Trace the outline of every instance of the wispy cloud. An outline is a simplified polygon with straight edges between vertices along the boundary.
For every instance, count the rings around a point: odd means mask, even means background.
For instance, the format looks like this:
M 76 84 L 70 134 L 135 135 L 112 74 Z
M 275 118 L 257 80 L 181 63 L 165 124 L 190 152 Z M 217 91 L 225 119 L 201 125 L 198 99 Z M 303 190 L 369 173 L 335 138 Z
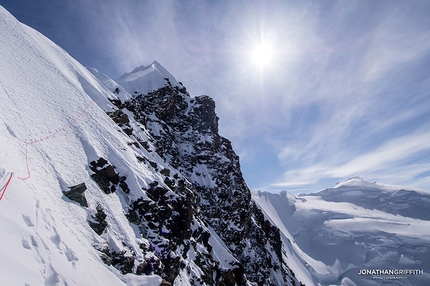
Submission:
M 384 77 L 391 76 L 393 72 L 397 72 L 401 69 L 407 69 L 410 64 L 428 54 L 430 47 L 430 32 L 426 26 L 421 26 L 415 21 L 410 21 L 410 19 L 404 11 L 391 7 L 384 13 L 384 17 L 381 21 L 369 34 L 371 38 L 369 42 L 369 47 L 364 58 L 364 64 L 362 67 L 363 81 L 376 81 Z
M 387 168 L 387 166 L 391 166 L 396 163 L 399 164 L 413 155 L 421 152 L 430 150 L 430 133 L 410 134 L 406 136 L 390 140 L 380 147 L 368 153 L 356 157 L 349 162 L 339 167 L 335 167 L 325 173 L 334 177 L 343 177 L 366 172 L 376 171 Z
M 316 58 L 302 61 L 305 68 L 310 62 L 318 63 L 317 67 L 310 72 L 311 82 L 305 77 L 298 81 L 300 100 L 287 107 L 290 113 L 291 126 L 285 125 L 284 137 L 273 133 L 272 142 L 276 142 L 276 148 L 272 151 L 277 152 L 280 166 L 287 170 L 281 178 L 266 188 L 277 188 L 302 189 L 307 185 L 309 190 L 320 188 L 322 181 L 329 179 L 336 180 L 355 175 L 361 175 L 400 183 L 405 182 L 416 185 L 422 185 L 428 181 L 423 174 L 429 171 L 422 162 L 429 159 L 430 141 L 428 130 L 430 117 L 430 98 L 428 94 L 428 74 L 420 62 L 426 61 L 430 55 L 430 35 L 427 29 L 418 24 L 423 24 L 421 20 L 410 21 L 411 12 L 391 6 L 371 12 L 373 20 L 359 30 L 355 29 L 345 29 L 349 34 L 333 34 L 334 31 L 315 31 L 316 36 L 330 35 L 330 41 L 321 40 L 326 44 Z M 303 68 L 300 74 L 305 76 L 307 69 Z M 348 25 L 354 25 L 353 21 L 347 21 Z
M 346 162 L 342 163 L 336 158 L 326 158 L 327 161 L 318 163 L 289 171 L 286 172 L 282 181 L 272 184 L 276 187 L 289 187 L 307 185 L 311 186 L 317 184 L 320 180 L 329 178 L 336 179 L 344 179 L 356 175 L 368 176 L 382 181 L 387 180 L 391 182 L 401 184 L 406 183 L 413 184 L 413 179 L 423 174 L 430 172 L 430 167 L 427 163 L 430 156 L 430 132 L 421 131 L 385 142 L 382 146 L 361 155 L 355 156 Z M 428 181 L 428 179 L 421 179 L 420 181 Z M 341 155 L 343 150 L 339 150 Z M 393 178 L 393 174 L 398 174 L 394 177 Z M 417 186 L 421 184 L 417 182 Z

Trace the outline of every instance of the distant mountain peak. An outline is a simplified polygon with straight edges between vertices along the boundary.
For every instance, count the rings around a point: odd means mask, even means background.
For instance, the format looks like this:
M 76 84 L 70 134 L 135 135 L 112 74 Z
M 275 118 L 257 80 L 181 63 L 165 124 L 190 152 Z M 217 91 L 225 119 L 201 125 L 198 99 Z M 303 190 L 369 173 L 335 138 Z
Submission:
M 166 69 L 157 61 L 153 61 L 150 65 L 142 65 L 135 68 L 129 73 L 125 73 L 115 81 L 127 90 L 131 94 L 146 94 L 152 91 L 157 90 L 167 85 L 167 78 L 172 85 L 173 86 L 182 86 L 171 73 Z
M 365 187 L 375 187 L 375 183 L 370 182 L 359 176 L 355 176 L 350 178 L 349 178 L 345 181 L 336 183 L 333 188 L 348 187 L 356 187 L 360 186 Z
M 124 73 L 120 78 L 126 77 L 128 75 L 136 73 L 140 71 L 143 71 L 149 69 L 155 69 L 153 70 L 162 69 L 166 70 L 165 69 L 158 61 L 154 61 L 149 65 L 141 65 L 133 69 L 132 71 L 128 73 Z

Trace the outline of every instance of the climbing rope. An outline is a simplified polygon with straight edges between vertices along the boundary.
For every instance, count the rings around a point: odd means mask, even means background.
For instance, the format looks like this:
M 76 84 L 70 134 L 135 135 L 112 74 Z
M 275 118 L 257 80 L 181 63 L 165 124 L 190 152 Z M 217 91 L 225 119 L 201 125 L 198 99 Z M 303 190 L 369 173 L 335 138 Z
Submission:
M 100 96 L 96 101 L 90 101 L 86 106 L 75 118 L 59 129 L 55 132 L 45 137 L 31 141 L 27 141 L 21 140 L 25 145 L 25 163 L 27 171 L 27 177 L 16 177 L 22 181 L 30 179 L 31 175 L 31 172 L 29 164 L 28 147 L 33 144 L 37 143 L 51 139 L 60 134 L 64 132 L 75 124 L 83 115 L 87 113 L 90 107 L 94 104 L 99 102 L 103 96 L 102 92 Z M 13 173 L 11 173 L 7 182 L 0 190 L 0 201 L 1 201 L 13 177 Z
M 101 96 L 97 101 L 91 101 L 78 115 L 78 116 L 66 124 L 66 125 L 59 129 L 55 132 L 54 133 L 42 138 L 35 140 L 29 141 L 25 141 L 21 140 L 25 145 L 25 157 L 27 173 L 27 177 L 17 177 L 18 179 L 23 180 L 28 180 L 31 176 L 31 172 L 29 167 L 28 146 L 37 143 L 48 140 L 64 132 L 76 123 L 84 114 L 88 112 L 88 110 L 92 104 L 96 103 L 100 100 Z
M 5 186 L 2 187 L 0 191 L 0 201 L 1 201 L 10 183 L 13 176 L 13 173 L 11 173 L 8 180 L 7 181 L 5 185 Z

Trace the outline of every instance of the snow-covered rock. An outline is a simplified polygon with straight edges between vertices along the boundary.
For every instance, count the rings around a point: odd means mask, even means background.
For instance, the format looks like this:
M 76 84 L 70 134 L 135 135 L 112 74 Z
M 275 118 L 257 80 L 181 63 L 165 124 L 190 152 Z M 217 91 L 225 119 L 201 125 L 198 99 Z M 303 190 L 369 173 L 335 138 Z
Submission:
M 127 113 L 127 134 L 134 140 L 134 144 L 157 154 L 170 166 L 170 170 L 164 171 L 167 175 L 165 181 L 173 190 L 184 183 L 178 183 L 178 178 L 182 176 L 189 181 L 195 193 L 190 193 L 189 198 L 192 203 L 188 206 L 196 214 L 222 239 L 228 250 L 237 260 L 230 279 L 241 285 L 248 280 L 263 285 L 286 285 L 297 282 L 289 268 L 282 259 L 282 245 L 278 229 L 265 219 L 261 211 L 254 203 L 240 171 L 239 157 L 234 153 L 230 141 L 218 134 L 218 118 L 215 112 L 215 102 L 208 96 L 191 97 L 182 86 L 173 85 L 168 77 L 163 87 L 145 94 L 138 90 L 132 100 L 117 102 L 118 112 L 109 114 L 118 123 Z M 146 71 L 140 78 L 136 75 L 132 76 L 136 86 L 143 86 L 149 75 Z M 149 134 L 146 141 L 140 134 L 145 129 Z M 169 173 L 176 170 L 175 176 Z

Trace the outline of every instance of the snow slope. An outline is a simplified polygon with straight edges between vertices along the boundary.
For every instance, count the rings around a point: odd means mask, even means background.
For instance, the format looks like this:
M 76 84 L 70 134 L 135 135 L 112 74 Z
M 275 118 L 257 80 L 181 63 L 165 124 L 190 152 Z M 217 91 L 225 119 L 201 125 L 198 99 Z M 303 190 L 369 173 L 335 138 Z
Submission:
M 122 240 L 137 251 L 140 244 L 147 243 L 144 238 L 137 236 L 125 217 L 113 214 L 123 212 L 121 196 L 104 196 L 89 174 L 88 163 L 100 157 L 108 158 L 114 165 L 121 157 L 127 164 L 121 164 L 119 172 L 128 175 L 130 182 L 145 186 L 147 181 L 157 180 L 154 174 L 136 160 L 135 150 L 127 147 L 128 139 L 105 113 L 113 106 L 108 100 L 113 95 L 94 76 L 56 45 L 36 31 L 20 23 L 0 6 L 0 101 L 0 183 L 2 188 L 11 173 L 12 178 L 0 203 L 0 257 L 0 274 L 2 285 L 160 285 L 161 277 L 154 276 L 121 275 L 118 270 L 101 262 L 100 254 L 93 246 L 104 242 L 86 223 L 90 215 L 95 213 L 97 203 L 103 205 L 108 215 L 108 227 L 104 238 L 109 239 L 113 248 L 123 249 Z M 87 186 L 86 195 L 89 207 L 85 209 L 62 195 L 70 187 L 84 182 Z
M 286 192 L 275 194 L 261 192 L 253 194 L 253 198 L 264 210 L 266 214 L 280 229 L 283 235 L 285 248 L 291 250 L 287 255 L 289 260 L 295 260 L 296 269 L 292 268 L 297 275 L 302 275 L 305 269 L 296 266 L 304 264 L 313 277 L 314 282 L 323 285 L 380 285 L 384 283 L 399 285 L 428 285 L 430 281 L 430 223 L 429 219 L 430 209 L 430 192 L 421 190 L 416 191 L 366 181 L 362 178 L 356 177 L 316 193 L 296 196 Z M 360 269 L 414 269 L 423 270 L 424 274 L 414 275 L 404 275 L 396 278 L 388 275 L 358 275 Z M 289 246 L 284 241 L 291 241 L 293 246 Z

